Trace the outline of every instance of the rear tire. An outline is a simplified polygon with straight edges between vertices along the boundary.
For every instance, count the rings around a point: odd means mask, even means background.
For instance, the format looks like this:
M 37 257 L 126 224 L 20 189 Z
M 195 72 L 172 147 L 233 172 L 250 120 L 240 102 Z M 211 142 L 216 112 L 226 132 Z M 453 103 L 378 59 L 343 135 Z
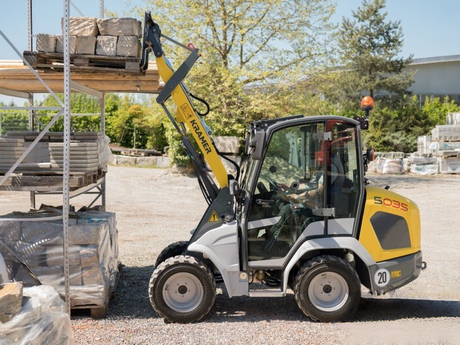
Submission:
M 152 274 L 149 285 L 149 293 L 150 301 L 155 311 L 168 322 L 187 323 L 197 321 L 204 317 L 209 311 L 214 303 L 216 295 L 216 287 L 214 278 L 212 273 L 207 266 L 193 257 L 180 255 L 168 259 L 159 265 Z
M 164 248 L 158 256 L 154 267 L 158 267 L 161 263 L 167 259 L 175 256 L 180 255 L 184 252 L 187 247 L 189 242 L 187 241 L 179 241 L 171 244 Z
M 358 308 L 361 296 L 360 281 L 356 272 L 349 263 L 339 257 L 328 255 L 313 258 L 303 265 L 297 274 L 295 281 L 294 292 L 296 301 L 299 307 L 305 315 L 315 321 L 328 322 L 333 322 L 342 321 L 351 318 Z

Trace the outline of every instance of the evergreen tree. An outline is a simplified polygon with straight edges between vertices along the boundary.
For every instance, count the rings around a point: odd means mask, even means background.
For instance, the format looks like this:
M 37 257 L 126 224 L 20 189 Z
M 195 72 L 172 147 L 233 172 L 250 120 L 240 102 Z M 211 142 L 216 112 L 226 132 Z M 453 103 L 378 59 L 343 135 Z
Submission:
M 343 18 L 339 32 L 338 42 L 343 62 L 343 67 L 339 73 L 339 84 L 346 86 L 340 90 L 348 90 L 348 95 L 360 96 L 363 91 L 369 93 L 371 97 L 380 92 L 384 91 L 400 95 L 404 94 L 405 90 L 413 83 L 413 74 L 402 71 L 405 67 L 409 65 L 413 57 L 405 58 L 399 56 L 403 43 L 403 35 L 400 21 L 391 22 L 386 20 L 387 13 L 383 11 L 386 4 L 386 0 L 363 0 L 362 6 L 352 13 L 353 19 Z

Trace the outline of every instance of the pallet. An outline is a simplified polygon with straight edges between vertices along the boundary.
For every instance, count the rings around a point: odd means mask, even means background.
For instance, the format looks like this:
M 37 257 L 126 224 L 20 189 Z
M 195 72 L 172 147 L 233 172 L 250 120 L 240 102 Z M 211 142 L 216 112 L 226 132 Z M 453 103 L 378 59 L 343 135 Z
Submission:
M 144 74 L 140 69 L 140 58 L 129 57 L 90 55 L 76 54 L 70 54 L 70 64 L 71 72 L 100 72 L 104 71 L 126 73 Z M 46 71 L 47 70 L 63 70 L 64 64 L 63 54 L 57 53 L 49 53 L 24 51 L 24 57 L 34 69 Z
M 41 192 L 62 191 L 63 181 L 62 172 L 56 172 L 52 173 L 48 172 L 39 172 L 34 171 L 30 172 L 24 172 L 20 175 L 15 175 L 8 178 L 0 187 L 0 191 L 32 191 Z M 94 172 L 90 173 L 80 172 L 71 172 L 69 179 L 69 187 L 70 191 L 74 191 L 92 184 L 97 183 L 99 179 L 103 176 L 103 172 Z
M 110 300 L 115 297 L 116 290 L 119 280 L 120 276 L 120 272 L 122 265 L 118 264 L 119 270 L 116 277 L 114 286 L 109 286 L 108 291 L 105 297 L 104 305 L 90 305 L 72 306 L 70 310 L 74 313 L 85 313 L 89 314 L 92 319 L 102 319 L 106 317 L 108 311 Z
M 156 156 L 160 156 L 163 154 L 160 152 L 155 150 L 139 149 L 123 149 L 120 151 L 122 155 L 132 156 L 145 157 Z

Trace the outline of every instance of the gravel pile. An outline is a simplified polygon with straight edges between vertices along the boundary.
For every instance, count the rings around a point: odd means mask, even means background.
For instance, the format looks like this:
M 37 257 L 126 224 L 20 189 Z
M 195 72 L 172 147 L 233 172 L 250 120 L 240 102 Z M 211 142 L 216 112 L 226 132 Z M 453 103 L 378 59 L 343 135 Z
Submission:
M 300 312 L 291 293 L 285 298 L 250 299 L 246 297 L 228 298 L 222 285 L 218 285 L 218 293 L 214 307 L 202 321 L 192 324 L 166 324 L 155 313 L 149 302 L 147 288 L 156 257 L 165 246 L 178 240 L 188 240 L 190 230 L 197 225 L 206 207 L 195 178 L 174 174 L 170 170 L 129 168 L 116 166 L 109 169 L 107 188 L 107 210 L 117 213 L 120 247 L 120 259 L 124 265 L 115 298 L 111 300 L 107 320 L 92 320 L 88 313 L 74 314 L 72 320 L 75 344 L 367 344 L 385 344 L 389 343 L 414 344 L 460 344 L 460 271 L 458 267 L 460 260 L 460 213 L 458 209 L 460 178 L 456 176 L 417 177 L 413 176 L 369 176 L 378 185 L 391 184 L 391 189 L 415 201 L 421 209 L 424 259 L 429 265 L 419 279 L 397 291 L 395 295 L 369 299 L 365 295 L 353 321 L 339 324 L 323 324 L 312 322 Z M 2 213 L 7 201 L 16 208 L 20 205 L 28 206 L 28 193 L 2 193 L 0 199 Z M 51 203 L 50 197 L 41 197 L 38 202 Z M 71 201 L 86 203 L 85 197 Z

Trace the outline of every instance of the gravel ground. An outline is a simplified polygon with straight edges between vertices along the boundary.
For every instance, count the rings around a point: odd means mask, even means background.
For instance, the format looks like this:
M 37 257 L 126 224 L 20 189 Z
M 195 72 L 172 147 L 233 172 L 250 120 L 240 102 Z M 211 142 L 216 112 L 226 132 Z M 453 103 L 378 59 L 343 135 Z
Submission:
M 460 189 L 460 176 L 446 176 L 424 177 L 406 175 L 402 176 L 369 176 L 376 185 L 390 184 L 392 189 L 417 202 L 422 214 L 422 251 L 428 267 L 418 279 L 394 294 L 373 298 L 364 293 L 360 308 L 351 322 L 327 324 L 311 322 L 298 309 L 292 293 L 285 298 L 250 299 L 246 297 L 228 298 L 220 285 L 215 304 L 208 315 L 200 322 L 192 324 L 165 324 L 150 305 L 147 289 L 154 262 L 160 251 L 171 242 L 189 239 L 189 231 L 196 226 L 206 207 L 195 178 L 174 174 L 168 169 L 144 169 L 113 166 L 109 170 L 107 188 L 107 210 L 116 212 L 119 232 L 120 260 L 124 265 L 115 297 L 111 300 L 107 319 L 94 321 L 86 313 L 72 314 L 72 322 L 76 344 L 266 344 L 460 344 L 460 271 L 458 267 L 460 260 L 460 217 L 458 197 Z M 0 195 L 0 212 L 27 209 L 28 193 L 2 193 Z M 59 203 L 59 198 L 39 196 L 38 203 Z M 71 201 L 75 206 L 84 205 L 88 197 L 84 196 Z

